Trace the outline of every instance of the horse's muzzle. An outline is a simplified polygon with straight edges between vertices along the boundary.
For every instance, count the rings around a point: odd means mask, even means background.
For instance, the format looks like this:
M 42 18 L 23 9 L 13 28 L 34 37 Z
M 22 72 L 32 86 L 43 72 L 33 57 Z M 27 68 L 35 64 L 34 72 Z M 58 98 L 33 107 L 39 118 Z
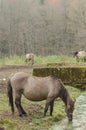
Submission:
M 73 117 L 71 113 L 68 117 L 68 120 L 71 121 L 72 121 Z
M 69 121 L 72 121 L 72 118 L 68 118 Z

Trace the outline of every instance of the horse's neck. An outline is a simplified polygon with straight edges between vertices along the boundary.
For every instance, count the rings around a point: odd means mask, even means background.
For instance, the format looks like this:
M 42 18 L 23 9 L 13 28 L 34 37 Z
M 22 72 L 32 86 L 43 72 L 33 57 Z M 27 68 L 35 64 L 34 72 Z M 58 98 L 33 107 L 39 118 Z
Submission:
M 66 88 L 62 88 L 61 92 L 60 93 L 60 98 L 62 99 L 66 106 L 67 106 L 67 105 L 70 100 L 70 96 Z

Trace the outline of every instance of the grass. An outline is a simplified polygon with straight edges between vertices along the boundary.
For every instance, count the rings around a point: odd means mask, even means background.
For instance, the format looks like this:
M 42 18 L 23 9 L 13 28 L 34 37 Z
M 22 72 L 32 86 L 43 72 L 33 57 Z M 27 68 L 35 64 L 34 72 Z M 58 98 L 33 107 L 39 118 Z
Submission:
M 0 93 L 0 105 L 1 103 L 0 108 L 0 127 L 5 129 L 6 130 L 47 130 L 53 126 L 53 125 L 57 124 L 57 122 L 66 117 L 66 115 L 64 110 L 65 106 L 64 108 L 64 102 L 63 104 L 62 100 L 56 100 L 54 104 L 54 110 L 53 115 L 51 118 L 49 115 L 49 110 L 46 117 L 44 118 L 42 117 L 44 109 L 45 103 L 45 101 L 39 102 L 32 102 L 23 97 L 22 98 L 22 104 L 24 108 L 28 114 L 28 117 L 24 117 L 22 118 L 18 117 L 17 109 L 15 107 L 15 114 L 13 115 L 11 115 L 11 112 L 10 107 L 8 103 L 8 99 L 6 93 Z M 71 87 L 72 86 L 66 86 L 66 87 L 73 98 L 77 98 L 81 93 L 81 91 L 79 89 Z
M 11 57 L 4 57 L 0 59 L 0 65 L 8 65 L 11 64 L 9 65 L 16 64 L 25 64 L 24 60 L 24 56 L 13 56 Z
M 61 56 L 57 55 L 47 56 L 46 57 L 40 56 L 36 56 L 35 54 L 35 64 L 41 64 L 54 63 L 68 62 L 72 63 L 76 63 L 76 62 L 75 58 L 74 58 L 70 56 L 66 56 L 60 55 Z M 26 64 L 25 61 L 25 56 L 23 55 L 21 56 L 16 56 L 8 57 L 4 57 L 0 58 L 0 65 L 6 65 L 11 64 L 9 65 L 15 64 L 17 64 L 21 65 L 22 64 Z M 31 65 L 31 62 L 30 63 Z

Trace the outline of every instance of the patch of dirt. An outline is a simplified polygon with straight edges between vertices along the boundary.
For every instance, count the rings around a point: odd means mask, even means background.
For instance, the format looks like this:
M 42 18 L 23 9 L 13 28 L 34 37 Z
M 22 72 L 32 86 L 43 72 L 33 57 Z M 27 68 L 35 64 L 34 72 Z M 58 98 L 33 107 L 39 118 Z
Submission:
M 32 74 L 33 67 L 34 68 L 43 67 L 47 65 L 42 65 L 44 64 L 40 65 L 10 65 L 0 66 L 0 77 L 1 79 L 9 76 L 10 74 L 15 73 L 21 71 L 26 72 L 30 74 Z
M 5 129 L 0 127 L 0 130 L 5 130 Z

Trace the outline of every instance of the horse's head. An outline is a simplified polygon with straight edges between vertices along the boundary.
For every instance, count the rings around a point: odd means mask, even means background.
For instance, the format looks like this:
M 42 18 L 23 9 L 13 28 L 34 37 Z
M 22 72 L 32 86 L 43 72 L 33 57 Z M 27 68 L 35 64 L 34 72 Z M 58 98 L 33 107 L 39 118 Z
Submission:
M 76 51 L 75 53 L 74 51 L 73 57 L 76 57 L 78 53 L 78 51 Z
M 74 106 L 75 102 L 76 101 L 72 100 L 67 104 L 66 110 L 67 116 L 69 121 L 72 121 L 73 117 Z

